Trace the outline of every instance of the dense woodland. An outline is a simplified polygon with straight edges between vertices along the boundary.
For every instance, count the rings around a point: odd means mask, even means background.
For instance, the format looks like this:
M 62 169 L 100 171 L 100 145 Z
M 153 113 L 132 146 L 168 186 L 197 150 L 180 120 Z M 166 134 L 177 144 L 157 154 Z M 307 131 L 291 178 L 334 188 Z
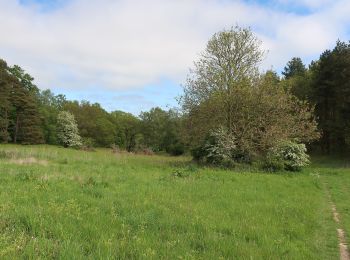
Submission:
M 78 125 L 83 144 L 87 147 L 109 147 L 113 144 L 129 152 L 147 148 L 155 152 L 164 151 L 175 154 L 182 153 L 184 148 L 180 140 L 179 133 L 181 118 L 178 112 L 172 109 L 165 111 L 159 108 L 154 108 L 149 111 L 141 113 L 138 117 L 121 111 L 106 112 L 98 103 L 91 103 L 87 101 L 68 101 L 64 95 L 56 95 L 49 90 L 41 90 L 33 83 L 34 79 L 18 66 L 9 67 L 5 61 L 1 60 L 0 81 L 0 139 L 2 143 L 37 144 L 59 144 L 57 137 L 57 118 L 60 111 L 68 111 L 73 114 Z
M 219 59 L 223 45 L 227 44 L 235 52 L 234 40 L 239 39 L 252 43 L 258 43 L 249 30 L 234 28 L 217 34 L 208 42 L 206 54 L 195 63 L 194 75 L 190 75 L 184 89 L 184 94 L 180 100 L 181 110 L 171 109 L 167 111 L 157 107 L 136 116 L 122 111 L 107 112 L 99 104 L 86 101 L 71 101 L 61 94 L 57 95 L 48 90 L 41 90 L 35 85 L 33 77 L 18 66 L 9 66 L 4 60 L 0 60 L 0 142 L 5 143 L 34 144 L 59 144 L 57 129 L 57 116 L 62 111 L 67 111 L 74 115 L 83 144 L 87 147 L 109 147 L 113 145 L 130 152 L 147 149 L 157 152 L 163 151 L 176 156 L 190 150 L 198 153 L 198 147 L 210 134 L 212 129 L 225 132 L 235 140 L 234 146 L 240 146 L 240 156 L 243 158 L 247 152 L 251 155 L 270 148 L 276 135 L 306 143 L 311 150 L 328 154 L 348 153 L 350 149 L 350 44 L 338 41 L 332 50 L 325 50 L 318 59 L 307 66 L 297 57 L 291 59 L 286 65 L 281 76 L 272 70 L 260 74 L 256 66 L 265 53 L 259 51 L 259 46 L 246 46 L 253 48 L 256 52 L 250 52 L 250 60 L 242 60 L 251 67 L 243 71 L 241 60 L 234 67 L 231 59 L 228 63 L 230 70 L 241 71 L 229 77 L 223 73 L 228 67 L 220 67 L 216 62 L 226 62 Z M 226 128 L 220 129 L 219 124 Z

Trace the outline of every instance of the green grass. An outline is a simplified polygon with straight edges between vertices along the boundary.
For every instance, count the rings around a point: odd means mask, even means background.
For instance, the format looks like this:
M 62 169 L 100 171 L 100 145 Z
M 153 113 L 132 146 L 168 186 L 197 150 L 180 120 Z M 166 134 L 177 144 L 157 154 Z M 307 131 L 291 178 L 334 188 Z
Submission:
M 149 156 L 112 154 L 110 150 L 99 150 L 95 152 L 86 152 L 48 146 L 24 146 L 2 145 L 0 149 L 0 259 L 28 258 L 91 259 L 257 259 L 339 259 L 337 234 L 325 188 L 326 182 L 336 204 L 346 231 L 350 235 L 350 169 L 337 165 L 328 166 L 318 163 L 297 174 L 273 174 L 215 169 L 196 166 L 186 157 Z
M 317 164 L 321 167 L 316 169 L 321 175 L 329 190 L 332 200 L 335 204 L 338 212 L 340 216 L 340 223 L 339 227 L 346 231 L 347 237 L 347 241 L 350 245 L 350 184 L 350 162 L 349 158 L 347 158 L 329 161 L 329 159 L 320 157 Z

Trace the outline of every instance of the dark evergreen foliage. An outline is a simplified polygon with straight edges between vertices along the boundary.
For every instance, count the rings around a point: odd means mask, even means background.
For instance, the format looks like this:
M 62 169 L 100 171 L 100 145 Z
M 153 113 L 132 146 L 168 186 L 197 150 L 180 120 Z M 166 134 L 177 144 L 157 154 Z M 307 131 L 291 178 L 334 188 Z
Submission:
M 316 114 L 318 118 L 319 126 L 322 131 L 322 136 L 320 143 L 323 152 L 327 154 L 334 153 L 342 153 L 350 151 L 350 44 L 338 41 L 334 49 L 325 51 L 320 57 L 319 61 L 313 63 L 311 67 L 313 74 L 312 91 L 312 95 L 311 99 L 316 106 Z
M 0 128 L 0 138 L 2 142 L 7 142 L 11 139 L 14 143 L 31 144 L 44 143 L 41 125 L 41 120 L 38 108 L 37 97 L 39 90 L 32 82 L 33 78 L 26 74 L 18 65 L 11 68 L 3 61 L 1 61 L 0 84 L 1 103 Z
M 10 119 L 9 117 L 12 105 L 10 99 L 11 92 L 10 77 L 7 70 L 7 66 L 6 62 L 0 59 L 0 142 L 6 143 L 10 141 L 10 137 L 9 130 Z
M 306 72 L 306 68 L 301 59 L 302 58 L 296 57 L 294 57 L 288 62 L 282 73 L 286 79 L 288 79 L 295 76 L 303 76 Z

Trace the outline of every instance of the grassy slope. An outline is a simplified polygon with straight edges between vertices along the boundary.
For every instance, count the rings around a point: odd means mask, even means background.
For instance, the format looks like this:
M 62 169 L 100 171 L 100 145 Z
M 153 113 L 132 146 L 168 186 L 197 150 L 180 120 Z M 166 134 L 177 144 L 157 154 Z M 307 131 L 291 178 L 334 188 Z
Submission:
M 115 155 L 105 150 L 94 152 L 84 152 L 45 146 L 36 147 L 0 146 L 0 161 L 0 258 L 28 257 L 33 258 L 50 258 L 55 257 L 76 259 L 95 258 L 168 258 L 192 258 L 215 259 L 219 258 L 260 259 L 338 259 L 337 237 L 328 202 L 322 183 L 323 177 L 334 180 L 334 187 L 350 179 L 349 170 L 334 170 L 328 169 L 321 179 L 318 174 L 324 168 L 310 168 L 297 175 L 235 172 L 208 168 L 198 168 L 190 164 L 188 158 L 182 158 Z M 340 214 L 347 213 L 348 228 L 350 219 L 347 203 L 350 196 L 348 183 L 333 189 Z M 10 159 L 15 158 L 34 157 L 42 162 L 30 165 L 20 165 Z M 13 151 L 12 155 L 1 153 L 5 151 Z M 344 188 L 348 193 L 340 193 Z

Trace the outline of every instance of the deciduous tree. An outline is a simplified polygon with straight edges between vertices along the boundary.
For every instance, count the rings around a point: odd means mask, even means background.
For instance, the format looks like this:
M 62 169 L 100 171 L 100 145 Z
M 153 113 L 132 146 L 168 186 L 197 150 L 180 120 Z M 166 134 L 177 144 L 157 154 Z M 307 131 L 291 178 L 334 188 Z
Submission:
M 75 120 L 74 115 L 66 111 L 62 111 L 58 114 L 57 123 L 57 136 L 60 143 L 61 144 L 65 147 L 78 147 L 82 145 L 77 124 Z
M 188 119 L 187 123 L 190 143 L 194 146 L 202 145 L 203 141 L 209 132 L 221 127 L 225 127 L 230 135 L 234 137 L 238 148 L 243 153 L 251 157 L 255 155 L 264 153 L 278 141 L 291 139 L 303 142 L 310 142 L 318 137 L 317 127 L 313 115 L 313 108 L 306 103 L 299 100 L 287 90 L 280 86 L 279 80 L 276 74 L 272 72 L 259 76 L 258 67 L 264 52 L 260 50 L 260 43 L 250 30 L 237 27 L 230 30 L 217 33 L 209 40 L 206 51 L 201 56 L 184 87 L 184 94 L 181 99 L 183 108 Z

